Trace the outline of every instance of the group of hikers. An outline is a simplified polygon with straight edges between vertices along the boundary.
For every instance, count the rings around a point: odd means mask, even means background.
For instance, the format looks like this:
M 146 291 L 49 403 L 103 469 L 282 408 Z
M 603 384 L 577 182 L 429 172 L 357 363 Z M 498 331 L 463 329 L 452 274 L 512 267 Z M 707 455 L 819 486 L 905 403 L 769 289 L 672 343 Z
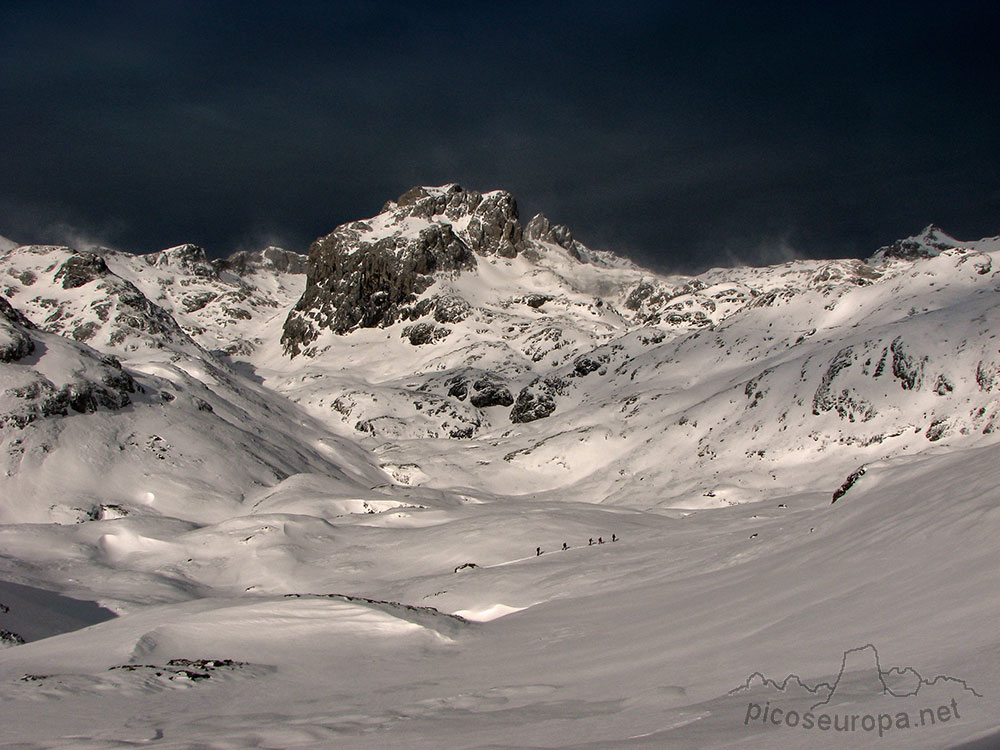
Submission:
M 600 545 L 605 543 L 602 537 L 598 537 L 596 543 L 593 537 L 588 539 L 588 546 L 593 546 L 595 543 Z M 561 551 L 565 551 L 570 549 L 569 545 L 565 542 L 562 543 Z M 541 547 L 536 547 L 536 556 L 539 556 L 544 553 Z M 611 542 L 617 542 L 619 539 L 614 532 L 611 537 Z

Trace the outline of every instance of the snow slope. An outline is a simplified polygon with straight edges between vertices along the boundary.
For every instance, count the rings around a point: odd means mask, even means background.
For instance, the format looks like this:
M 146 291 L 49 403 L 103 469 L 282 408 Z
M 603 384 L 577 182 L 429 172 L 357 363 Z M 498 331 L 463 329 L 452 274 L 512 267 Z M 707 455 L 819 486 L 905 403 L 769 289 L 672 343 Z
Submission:
M 383 481 L 385 476 L 359 446 L 332 436 L 280 396 L 261 388 L 194 341 L 167 310 L 150 300 L 132 282 L 112 271 L 101 255 L 72 253 L 69 249 L 32 246 L 0 255 L 0 266 L 5 272 L 6 295 L 17 307 L 0 319 L 0 334 L 13 342 L 0 361 L 0 375 L 5 387 L 0 402 L 5 427 L 0 437 L 5 472 L 0 479 L 0 520 L 7 522 L 69 522 L 111 513 L 165 516 L 194 521 L 226 518 L 237 512 L 247 495 L 295 473 L 320 471 L 343 483 L 348 492 Z
M 163 747 L 734 747 L 946 747 L 1000 733 L 1000 649 L 994 626 L 1000 602 L 993 541 L 1000 532 L 998 303 L 1000 239 L 961 243 L 934 227 L 878 250 L 866 261 L 796 261 L 766 268 L 714 269 L 697 277 L 658 276 L 607 253 L 588 250 L 542 216 L 521 230 L 505 194 L 457 199 L 452 185 L 402 197 L 356 230 L 372 244 L 418 242 L 431 223 L 477 250 L 466 268 L 431 274 L 425 287 L 374 327 L 322 331 L 294 358 L 282 341 L 283 326 L 309 286 L 300 257 L 274 249 L 212 263 L 198 247 L 182 246 L 147 256 L 32 246 L 0 252 L 0 450 L 0 629 L 30 642 L 0 651 L 0 746 L 109 748 L 151 742 Z M 753 718 L 763 707 L 857 719 L 849 732 Z M 38 612 L 66 633 L 28 632 Z M 440 214 L 419 209 L 426 198 L 453 200 Z M 878 738 L 879 716 L 895 720 Z M 120 616 L 106 621 L 93 602 Z
M 874 465 L 857 486 L 832 506 L 827 492 L 774 497 L 771 501 L 673 517 L 647 512 L 610 512 L 590 504 L 544 504 L 507 498 L 457 508 L 410 511 L 410 517 L 432 516 L 419 524 L 362 526 L 336 521 L 326 537 L 269 516 L 261 521 L 281 537 L 256 553 L 290 593 L 355 594 L 367 599 L 248 593 L 153 606 L 85 630 L 7 650 L 0 655 L 1 713 L 6 741 L 41 746 L 95 747 L 159 739 L 165 747 L 648 747 L 858 747 L 872 744 L 872 733 L 844 735 L 743 723 L 750 701 L 806 712 L 814 697 L 766 690 L 729 694 L 757 671 L 779 679 L 792 672 L 808 684 L 834 681 L 846 650 L 872 643 L 885 663 L 963 679 L 981 698 L 952 682 L 929 686 L 912 698 L 887 698 L 871 691 L 863 663 L 845 674 L 830 713 L 912 712 L 957 701 L 962 721 L 889 733 L 881 742 L 888 747 L 941 747 L 996 729 L 997 690 L 995 559 L 991 542 L 997 532 L 997 449 L 990 447 Z M 178 676 L 168 670 L 172 659 L 242 661 L 239 667 L 194 670 L 208 679 Z M 228 558 L 225 528 L 214 531 L 211 546 L 174 538 L 176 559 L 202 548 Z M 586 537 L 614 530 L 621 540 L 587 547 Z M 486 621 L 464 621 L 418 607 L 429 605 Z M 35 706 L 46 706 L 45 730 L 33 718 Z M 537 558 L 525 548 L 537 540 L 547 550 Z M 479 567 L 453 571 L 456 561 L 479 561 Z M 148 562 L 166 571 L 165 557 Z M 415 608 L 385 603 L 390 596 Z M 83 524 L 113 527 L 121 520 Z M 555 551 L 564 538 L 572 549 Z
M 275 332 L 249 359 L 265 383 L 299 403 L 334 430 L 372 446 L 387 469 L 430 486 L 467 485 L 504 493 L 557 492 L 562 496 L 641 507 L 706 507 L 763 498 L 775 486 L 805 490 L 821 482 L 832 487 L 861 464 L 940 443 L 971 443 L 994 431 L 1000 354 L 993 342 L 997 287 L 997 240 L 963 244 L 951 238 L 945 251 L 935 247 L 913 260 L 880 257 L 869 264 L 858 261 L 797 261 L 769 268 L 715 269 L 695 278 L 658 278 L 635 267 L 580 263 L 559 246 L 539 241 L 515 258 L 480 257 L 475 272 L 441 275 L 421 298 L 458 297 L 470 303 L 469 317 L 449 323 L 447 337 L 416 347 L 405 337 L 409 322 L 319 336 L 312 356 L 284 357 Z M 510 403 L 538 393 L 555 411 L 543 419 L 517 423 Z M 473 407 L 476 386 L 508 392 L 507 406 Z M 945 244 L 941 231 L 931 227 L 908 242 Z

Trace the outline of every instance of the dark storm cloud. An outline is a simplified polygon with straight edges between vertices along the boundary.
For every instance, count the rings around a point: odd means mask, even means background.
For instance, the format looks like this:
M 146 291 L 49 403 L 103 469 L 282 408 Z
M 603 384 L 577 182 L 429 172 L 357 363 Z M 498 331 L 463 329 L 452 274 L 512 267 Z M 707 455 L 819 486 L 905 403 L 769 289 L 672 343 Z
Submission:
M 662 268 L 696 268 L 732 260 L 861 254 L 933 220 L 962 238 L 998 233 L 1000 74 L 991 36 L 998 19 L 992 4 L 784 4 L 594 3 L 299 3 L 168 3 L 99 4 L 7 2 L 0 11 L 0 109 L 5 135 L 0 150 L 0 232 L 19 240 L 65 240 L 69 230 L 117 246 L 143 251 L 191 240 L 218 254 L 270 240 L 298 249 L 341 222 L 368 215 L 412 185 L 458 181 L 476 189 L 508 188 L 519 198 L 524 215 L 541 210 L 593 246 L 615 249 Z

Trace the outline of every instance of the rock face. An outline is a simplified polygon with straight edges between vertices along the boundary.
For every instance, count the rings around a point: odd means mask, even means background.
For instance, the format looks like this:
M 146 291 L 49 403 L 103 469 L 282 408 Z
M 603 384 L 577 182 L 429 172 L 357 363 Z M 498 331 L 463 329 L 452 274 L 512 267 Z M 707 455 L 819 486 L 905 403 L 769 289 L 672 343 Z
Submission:
M 18 311 L 9 304 L 6 299 L 0 296 L 0 363 L 8 363 L 15 362 L 32 353 L 35 348 L 34 342 L 27 333 L 26 329 L 34 328 L 32 324 Z
M 341 335 L 357 328 L 385 327 L 405 318 L 415 318 L 432 311 L 437 322 L 453 322 L 469 315 L 469 304 L 457 297 L 414 306 L 419 296 L 434 282 L 435 273 L 464 271 L 477 267 L 476 255 L 516 256 L 524 238 L 513 196 L 503 191 L 481 194 L 454 184 L 438 188 L 417 187 L 385 205 L 381 214 L 371 219 L 343 224 L 332 233 L 315 241 L 309 251 L 306 289 L 285 322 L 282 339 L 286 352 L 294 357 L 308 347 L 325 328 Z
M 961 243 L 944 233 L 941 229 L 932 224 L 926 227 L 920 234 L 907 238 L 894 241 L 891 245 L 885 246 L 876 251 L 870 260 L 874 261 L 897 260 L 911 261 L 920 259 L 933 257 L 948 249 L 955 247 Z
M 106 342 L 112 346 L 132 349 L 141 344 L 159 348 L 166 342 L 182 344 L 190 341 L 170 314 L 144 294 L 137 286 L 110 268 L 114 252 L 77 252 L 69 248 L 42 246 L 20 248 L 17 255 L 8 255 L 4 261 L 31 259 L 47 264 L 36 271 L 17 272 L 9 265 L 6 272 L 21 283 L 4 289 L 7 296 L 17 301 L 40 329 L 92 344 Z M 201 276 L 205 268 L 213 274 L 211 267 L 203 264 L 204 251 L 193 246 L 184 246 L 141 257 L 139 264 L 160 267 L 169 253 L 178 256 L 194 276 Z M 184 293 L 184 305 L 192 310 L 207 304 L 207 300 L 190 293 Z M 38 290 L 47 283 L 57 285 L 63 293 L 57 295 L 43 294 Z
M 211 262 L 217 271 L 229 271 L 241 277 L 260 270 L 267 270 L 295 274 L 305 274 L 307 269 L 307 260 L 305 255 L 271 246 L 259 251 L 238 251 L 223 259 Z
M 583 354 L 573 360 L 574 369 L 570 376 L 583 377 L 595 371 L 599 371 L 608 361 L 609 358 L 607 354 L 594 356 L 590 354 Z
M 556 408 L 555 396 L 564 392 L 566 385 L 562 379 L 550 376 L 543 379 L 537 379 L 521 390 L 511 411 L 510 418 L 512 423 L 524 423 L 546 418 L 555 412 Z
M 55 281 L 62 281 L 62 289 L 72 289 L 80 287 L 96 279 L 110 275 L 110 270 L 101 256 L 92 252 L 82 252 L 70 257 L 61 267 L 55 276 Z
M 534 309 L 540 309 L 545 303 L 552 298 L 547 295 L 534 293 L 536 294 L 532 294 L 526 295 L 523 300 L 526 305 Z
M 848 476 L 842 484 L 834 493 L 830 504 L 835 503 L 849 491 L 867 471 L 867 467 L 863 465 Z
M 207 258 L 206 251 L 202 248 L 193 244 L 185 244 L 142 256 L 146 263 L 156 268 L 179 269 L 196 277 L 213 278 L 217 276 L 217 270 Z
M 455 295 L 436 295 L 423 299 L 413 307 L 409 314 L 410 319 L 420 318 L 430 313 L 435 321 L 442 323 L 457 323 L 468 317 L 472 311 L 472 306 L 462 297 Z
M 904 390 L 915 390 L 919 387 L 923 377 L 924 359 L 918 359 L 908 354 L 901 337 L 896 337 L 891 343 L 892 359 L 892 371 L 894 376 L 899 379 Z
M 0 396 L 0 429 L 9 426 L 21 429 L 40 418 L 90 413 L 103 409 L 118 410 L 132 403 L 131 396 L 139 388 L 130 374 L 123 369 L 119 360 L 111 355 L 101 356 L 83 346 L 66 344 L 65 348 L 77 360 L 66 382 L 56 382 L 38 369 L 24 366 L 22 360 L 36 350 L 35 336 L 39 335 L 38 330 L 4 299 L 0 297 L 0 382 L 4 383 Z M 48 344 L 43 350 L 52 349 Z
M 697 280 L 693 280 L 677 289 L 665 288 L 649 282 L 643 281 L 636 285 L 625 300 L 625 307 L 635 313 L 638 320 L 647 325 L 658 325 L 663 324 L 685 328 L 708 327 L 712 322 L 712 317 L 719 307 L 719 303 L 712 296 L 701 293 L 705 285 Z M 726 303 L 743 303 L 748 296 L 740 290 L 727 290 Z
M 35 377 L 29 379 L 21 378 L 19 382 L 5 389 L 0 400 L 4 410 L 0 414 L 0 428 L 9 425 L 18 428 L 22 428 L 40 418 L 92 413 L 101 409 L 118 410 L 132 403 L 129 394 L 136 392 L 136 386 L 130 375 L 121 370 L 120 364 L 109 359 L 101 362 L 96 374 L 97 380 L 82 376 L 71 382 L 57 386 L 41 374 L 29 373 Z
M 589 253 L 586 247 L 574 238 L 568 227 L 564 225 L 552 224 L 548 218 L 539 213 L 534 216 L 524 228 L 524 239 L 548 242 L 562 247 L 578 260 L 586 263 L 589 259 Z
M 439 326 L 429 323 L 422 322 L 407 326 L 403 328 L 401 335 L 409 340 L 410 344 L 417 346 L 434 343 L 446 337 L 451 333 L 450 329 L 445 326 Z
M 272 315 L 281 306 L 287 310 L 301 294 L 304 283 L 305 256 L 272 247 L 259 251 L 235 253 L 227 259 L 208 261 L 204 250 L 194 245 L 183 245 L 154 253 L 140 255 L 108 249 L 80 252 L 68 247 L 33 245 L 0 254 L 0 294 L 45 332 L 56 333 L 97 348 L 112 347 L 118 353 L 142 350 L 155 351 L 167 348 L 200 358 L 199 347 L 229 356 L 248 356 L 260 343 L 253 318 L 261 314 Z
M 383 214 L 390 212 L 395 216 L 453 223 L 458 232 L 464 223 L 463 238 L 472 250 L 483 255 L 516 256 L 523 238 L 523 231 L 519 222 L 516 202 L 511 194 L 505 191 L 495 191 L 485 194 L 463 189 L 460 185 L 454 184 L 438 188 L 415 187 L 384 207 Z
M 473 382 L 473 393 L 470 399 L 470 403 L 477 408 L 486 408 L 494 406 L 510 406 L 514 403 L 514 399 L 509 389 L 499 380 L 489 377 L 483 377 Z

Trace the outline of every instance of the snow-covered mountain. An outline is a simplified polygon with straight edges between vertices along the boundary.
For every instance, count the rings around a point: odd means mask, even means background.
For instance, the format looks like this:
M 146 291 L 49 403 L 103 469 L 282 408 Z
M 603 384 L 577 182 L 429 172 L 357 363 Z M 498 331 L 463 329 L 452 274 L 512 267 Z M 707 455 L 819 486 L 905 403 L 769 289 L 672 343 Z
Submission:
M 970 443 L 995 429 L 1000 352 L 991 343 L 996 239 L 963 244 L 932 227 L 860 261 L 794 261 L 776 267 L 715 269 L 695 277 L 659 277 L 611 255 L 591 252 L 539 215 L 519 231 L 513 199 L 501 190 L 483 197 L 455 186 L 411 191 L 371 220 L 347 224 L 312 246 L 312 275 L 284 325 L 284 356 L 271 345 L 248 359 L 262 378 L 345 436 L 364 437 L 392 472 L 397 465 L 431 486 L 467 485 L 502 492 L 566 491 L 599 502 L 641 506 L 700 507 L 757 499 L 777 482 L 800 490 L 835 481 L 867 461 L 924 449 L 938 441 Z M 493 217 L 489 236 L 515 238 L 502 254 L 469 234 L 467 226 L 479 227 L 478 212 Z M 427 451 L 428 439 L 470 439 L 461 446 Z M 366 292 L 345 304 L 336 287 Z M 450 232 L 453 239 L 441 258 L 437 241 Z M 804 467 L 805 458 L 822 458 L 822 467 Z
M 0 639 L 33 641 L 50 631 L 18 633 L 37 611 L 82 631 L 0 652 L 0 716 L 13 741 L 33 742 L 31 713 L 8 708 L 45 694 L 68 708 L 53 725 L 68 746 L 166 737 L 171 742 L 336 746 L 633 745 L 644 735 L 650 745 L 774 747 L 770 732 L 751 734 L 742 721 L 746 701 L 727 694 L 754 670 L 825 678 L 845 651 L 873 640 L 898 648 L 896 662 L 925 658 L 929 669 L 961 673 L 980 687 L 963 724 L 888 738 L 902 746 L 935 746 L 994 730 L 1000 688 L 992 629 L 967 626 L 1000 615 L 990 540 L 1000 529 L 995 478 L 1000 424 L 1000 237 L 964 243 L 933 227 L 874 251 L 867 260 L 795 261 L 764 268 L 717 268 L 696 276 L 658 275 L 610 252 L 591 250 L 541 214 L 522 224 L 513 195 L 499 190 L 482 194 L 456 185 L 413 188 L 370 218 L 344 224 L 313 244 L 307 257 L 273 247 L 214 261 L 192 244 L 145 255 L 38 245 L 0 247 L 0 580 Z M 78 717 L 95 715 L 109 693 L 140 710 L 155 693 L 134 738 L 116 734 L 114 718 L 86 741 Z M 105 610 L 78 610 L 38 588 L 99 602 L 122 616 L 108 622 Z M 247 709 L 236 729 L 221 706 L 236 700 Z M 186 728 L 168 716 L 185 716 L 197 700 L 201 718 Z M 323 716 L 311 706 L 317 693 L 332 696 Z

